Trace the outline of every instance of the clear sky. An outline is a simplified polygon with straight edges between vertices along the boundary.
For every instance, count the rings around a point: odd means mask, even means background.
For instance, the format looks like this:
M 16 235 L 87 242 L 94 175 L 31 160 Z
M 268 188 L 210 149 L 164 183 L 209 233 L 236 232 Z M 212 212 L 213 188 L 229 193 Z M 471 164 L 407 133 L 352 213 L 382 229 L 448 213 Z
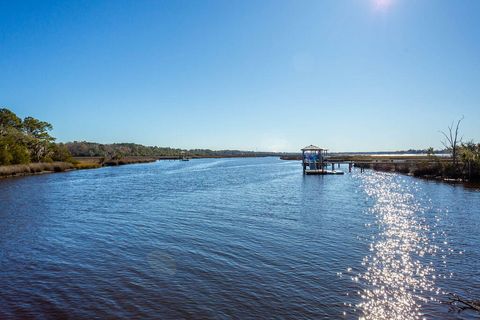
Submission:
M 317 144 L 336 151 L 367 151 L 433 147 L 441 147 L 439 130 L 444 129 L 453 120 L 465 115 L 462 131 L 465 138 L 480 140 L 480 0 L 312 0 L 277 0 L 103 1 L 0 1 L 0 105 L 8 107 L 21 116 L 31 115 L 54 124 L 53 134 L 61 141 L 84 140 L 106 143 L 127 142 L 186 148 L 239 149 L 275 151 L 296 151 L 307 144 Z

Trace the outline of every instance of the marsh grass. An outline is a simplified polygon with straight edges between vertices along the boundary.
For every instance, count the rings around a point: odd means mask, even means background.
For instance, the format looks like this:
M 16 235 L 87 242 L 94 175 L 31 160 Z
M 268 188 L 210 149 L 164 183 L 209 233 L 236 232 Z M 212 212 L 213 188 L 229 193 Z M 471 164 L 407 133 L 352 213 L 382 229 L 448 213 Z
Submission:
M 112 159 L 104 161 L 103 164 L 105 166 L 115 166 L 131 164 L 155 162 L 158 159 L 153 158 L 143 157 L 123 157 L 125 158 L 117 159 Z
M 87 157 L 83 158 L 73 158 L 72 163 L 68 162 L 49 162 L 25 164 L 7 165 L 0 166 L 0 177 L 20 176 L 53 172 L 63 172 L 68 170 L 83 169 L 92 169 L 99 168 L 103 166 L 114 166 L 138 163 L 144 163 L 157 161 L 155 158 L 140 157 L 127 157 L 120 159 L 105 161 L 104 157 Z
M 100 168 L 102 164 L 90 162 L 79 162 L 74 164 L 75 169 L 81 170 L 84 169 L 91 169 Z
M 22 164 L 14 165 L 0 166 L 0 177 L 14 176 L 19 175 L 24 175 L 37 174 L 47 172 L 63 172 L 69 170 L 74 169 L 74 165 L 70 163 L 66 162 L 52 162 L 50 163 L 38 163 Z

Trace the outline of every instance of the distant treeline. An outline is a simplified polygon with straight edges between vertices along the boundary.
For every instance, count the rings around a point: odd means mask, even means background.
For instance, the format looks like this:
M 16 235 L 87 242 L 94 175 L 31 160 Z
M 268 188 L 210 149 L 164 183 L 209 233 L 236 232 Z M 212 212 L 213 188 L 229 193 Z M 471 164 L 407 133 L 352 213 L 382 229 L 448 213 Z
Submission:
M 143 156 L 147 157 L 166 156 L 174 156 L 180 154 L 181 150 L 167 147 L 154 147 L 139 145 L 141 144 L 127 143 L 103 144 L 83 141 L 66 142 L 64 145 L 74 157 L 95 157 L 116 158 L 128 156 Z
M 27 164 L 33 162 L 70 161 L 71 155 L 63 145 L 54 143 L 55 139 L 48 133 L 53 129 L 50 123 L 36 119 L 32 117 L 19 118 L 15 113 L 6 108 L 0 108 L 0 165 Z
M 29 116 L 22 119 L 9 109 L 0 107 L 0 165 L 23 165 L 33 163 L 70 162 L 76 164 L 79 162 L 71 157 L 102 157 L 101 164 L 109 163 L 132 157 L 141 157 L 153 159 L 164 157 L 247 157 L 280 156 L 286 159 L 295 159 L 300 158 L 300 153 L 285 153 L 227 150 L 194 149 L 188 150 L 176 148 L 149 146 L 131 143 L 100 144 L 92 142 L 78 141 L 63 143 L 55 143 L 55 138 L 49 134 L 53 126 L 49 123 Z M 439 176 L 447 178 L 461 178 L 467 180 L 480 180 L 480 144 L 472 141 L 464 143 L 457 138 L 459 121 L 454 129 L 453 124 L 449 128 L 449 134 L 445 136 L 450 143 L 444 143 L 446 148 L 442 150 L 435 150 L 431 148 L 423 150 L 413 150 L 390 152 L 358 152 L 354 154 L 425 154 L 429 157 L 423 163 L 417 164 L 414 168 L 406 166 L 406 170 L 420 176 Z M 436 157 L 436 154 L 447 153 L 449 157 Z M 28 167 L 29 171 L 42 169 L 43 167 Z M 129 161 L 141 161 L 137 158 Z
M 251 151 L 229 150 L 192 149 L 188 150 L 175 148 L 152 146 L 146 146 L 138 144 L 130 143 L 101 144 L 92 142 L 80 141 L 75 141 L 63 144 L 74 157 L 99 157 L 112 158 L 112 159 L 132 156 L 155 157 L 177 157 L 184 155 L 194 157 L 227 157 L 270 156 L 281 155 L 280 153 L 260 152 Z
M 106 161 L 112 159 L 121 159 L 125 157 L 178 157 L 182 156 L 197 157 L 241 157 L 274 156 L 284 155 L 284 153 L 260 152 L 251 151 L 196 149 L 187 150 L 176 148 L 152 146 L 147 146 L 131 143 L 125 143 L 103 144 L 91 142 L 79 141 L 64 143 L 55 143 L 55 138 L 49 134 L 53 128 L 50 123 L 30 117 L 21 118 L 7 108 L 0 108 L 0 165 L 10 165 L 57 161 L 66 162 L 75 162 L 71 157 L 103 157 Z

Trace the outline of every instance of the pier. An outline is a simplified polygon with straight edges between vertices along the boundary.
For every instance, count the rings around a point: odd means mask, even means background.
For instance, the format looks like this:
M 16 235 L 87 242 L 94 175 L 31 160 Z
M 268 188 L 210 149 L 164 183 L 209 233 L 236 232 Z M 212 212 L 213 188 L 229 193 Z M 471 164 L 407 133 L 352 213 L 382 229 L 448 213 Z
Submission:
M 352 172 L 354 168 L 360 169 L 360 172 L 364 172 L 367 169 L 374 169 L 378 170 L 408 173 L 414 175 L 420 173 L 415 173 L 415 169 L 425 170 L 425 168 L 433 167 L 450 162 L 452 160 L 448 157 L 442 157 L 427 155 L 373 155 L 351 154 L 327 154 L 327 149 L 322 148 L 312 145 L 302 148 L 302 154 L 298 156 L 290 156 L 280 157 L 284 160 L 302 160 L 303 175 L 308 175 L 344 174 L 339 169 L 341 165 L 348 165 L 348 172 Z
M 341 164 L 348 164 L 348 170 L 350 173 L 354 167 L 359 168 L 361 173 L 367 168 L 371 168 L 372 165 L 377 165 L 386 164 L 395 166 L 407 163 L 413 159 L 371 157 L 372 156 L 363 157 L 341 156 L 337 155 L 333 156 L 328 156 L 327 151 L 329 150 L 314 145 L 310 145 L 301 149 L 302 153 L 301 159 L 302 161 L 303 175 L 340 175 L 345 173 L 335 168 L 339 169 Z M 412 161 L 417 161 L 420 159 L 416 159 Z
M 327 160 L 327 149 L 322 148 L 313 145 L 309 145 L 301 150 L 302 152 L 302 159 L 303 175 L 336 175 L 343 174 L 343 171 L 335 170 L 335 167 L 333 163 L 331 165 L 331 170 L 327 170 L 329 163 Z

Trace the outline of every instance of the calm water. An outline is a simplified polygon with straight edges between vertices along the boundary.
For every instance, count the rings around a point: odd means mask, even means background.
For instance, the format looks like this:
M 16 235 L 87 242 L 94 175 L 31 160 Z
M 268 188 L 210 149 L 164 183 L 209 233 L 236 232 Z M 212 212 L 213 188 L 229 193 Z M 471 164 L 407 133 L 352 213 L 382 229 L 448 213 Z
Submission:
M 472 319 L 475 313 L 452 313 L 444 303 L 446 292 L 454 292 L 476 298 L 480 297 L 480 194 L 477 190 L 425 181 L 400 175 L 374 172 L 355 172 L 341 176 L 302 176 L 300 164 L 271 158 L 257 159 L 210 159 L 185 162 L 164 162 L 0 180 L 0 319 L 98 318 L 215 319 L 359 319 Z

